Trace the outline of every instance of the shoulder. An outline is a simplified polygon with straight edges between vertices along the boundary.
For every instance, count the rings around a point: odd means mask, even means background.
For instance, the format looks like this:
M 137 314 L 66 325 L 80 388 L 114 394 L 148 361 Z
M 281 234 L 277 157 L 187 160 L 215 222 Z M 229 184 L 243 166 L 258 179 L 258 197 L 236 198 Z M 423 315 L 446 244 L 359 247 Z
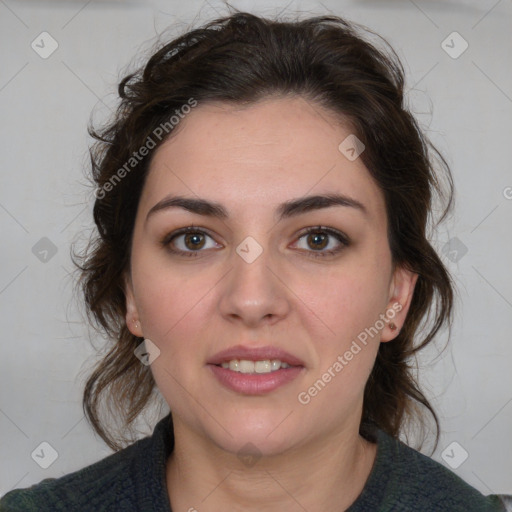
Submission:
M 84 468 L 59 478 L 51 478 L 43 480 L 37 484 L 27 488 L 10 491 L 0 501 L 0 512 L 69 512 L 75 510 L 96 512 L 118 510 L 129 512 L 141 510 L 168 510 L 166 490 L 164 484 L 165 459 L 172 448 L 171 436 L 166 435 L 169 431 L 169 415 L 159 422 L 155 428 L 153 435 L 137 441 L 128 447 Z
M 109 506 L 119 506 L 118 497 L 130 498 L 129 490 L 132 483 L 132 473 L 131 466 L 145 440 L 138 442 L 91 465 L 59 478 L 48 478 L 28 488 L 14 490 L 6 494 L 0 501 L 0 512 L 21 511 L 33 511 L 109 510 Z
M 380 430 L 377 433 L 378 450 L 376 462 L 367 484 L 374 486 L 380 486 L 382 510 L 396 511 L 435 510 L 455 512 L 502 512 L 506 510 L 497 495 L 485 496 L 443 465 Z

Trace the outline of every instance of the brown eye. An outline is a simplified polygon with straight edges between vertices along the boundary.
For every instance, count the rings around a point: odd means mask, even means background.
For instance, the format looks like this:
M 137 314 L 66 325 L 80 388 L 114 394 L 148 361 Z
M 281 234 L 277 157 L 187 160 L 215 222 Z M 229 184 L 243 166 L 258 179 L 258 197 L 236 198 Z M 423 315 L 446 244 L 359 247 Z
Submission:
M 351 244 L 347 236 L 340 232 L 331 228 L 324 228 L 319 226 L 315 228 L 311 228 L 299 236 L 299 240 L 304 239 L 307 247 L 301 247 L 307 252 L 314 257 L 317 256 L 322 257 L 335 255 Z M 324 250 L 327 246 L 331 246 L 330 250 Z
M 320 232 L 312 232 L 307 235 L 307 242 L 311 248 L 316 250 L 325 248 L 328 244 L 328 240 L 329 236 L 324 233 Z
M 202 230 L 193 226 L 190 226 L 174 232 L 164 238 L 160 243 L 172 253 L 180 255 L 196 257 L 201 253 L 203 248 L 215 248 L 216 244 L 214 243 L 207 247 L 208 239 L 213 240 L 212 237 Z
M 186 234 L 184 239 L 184 243 L 186 247 L 192 250 L 201 249 L 204 245 L 205 244 L 203 235 L 200 233 L 194 233 L 192 234 Z

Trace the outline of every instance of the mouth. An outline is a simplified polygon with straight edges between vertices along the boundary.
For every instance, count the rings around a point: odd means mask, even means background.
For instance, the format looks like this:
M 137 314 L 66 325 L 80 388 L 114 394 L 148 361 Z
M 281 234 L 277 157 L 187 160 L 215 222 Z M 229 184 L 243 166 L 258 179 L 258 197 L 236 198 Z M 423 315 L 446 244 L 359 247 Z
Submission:
M 249 347 L 247 344 L 234 346 L 219 352 L 210 358 L 207 362 L 209 364 L 221 366 L 225 368 L 229 367 L 232 371 L 242 371 L 246 373 L 267 373 L 270 371 L 277 370 L 284 365 L 285 367 L 298 366 L 305 366 L 304 362 L 297 357 L 277 347 L 272 346 L 256 347 Z
M 240 345 L 218 353 L 208 361 L 208 365 L 219 383 L 232 391 L 247 395 L 262 395 L 275 390 L 295 379 L 305 368 L 304 363 L 298 358 L 276 347 L 270 347 L 250 348 Z
M 290 368 L 291 365 L 278 359 L 253 361 L 245 359 L 240 360 L 232 359 L 232 360 L 223 362 L 219 365 L 216 365 L 229 370 L 245 374 L 262 374 L 271 373 L 283 369 Z

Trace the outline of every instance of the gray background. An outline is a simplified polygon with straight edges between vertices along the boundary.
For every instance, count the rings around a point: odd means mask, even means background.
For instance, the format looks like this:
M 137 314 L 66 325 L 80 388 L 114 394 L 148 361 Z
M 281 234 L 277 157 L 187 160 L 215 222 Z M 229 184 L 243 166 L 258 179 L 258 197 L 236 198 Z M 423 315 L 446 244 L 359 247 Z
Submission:
M 2 237 L 2 262 L 0 268 L 0 303 L 2 334 L 2 356 L 0 360 L 0 494 L 79 469 L 111 453 L 84 420 L 80 404 L 83 382 L 94 360 L 90 337 L 98 347 L 101 341 L 85 324 L 82 311 L 73 298 L 69 244 L 91 226 L 92 190 L 84 186 L 83 169 L 88 164 L 86 124 L 93 109 L 99 122 L 115 103 L 116 83 L 136 55 L 151 48 L 156 34 L 171 26 L 171 35 L 212 17 L 228 14 L 221 1 L 57 1 L 53 2 L 0 0 L 1 64 L 0 68 L 1 150 L 0 222 Z M 512 493 L 512 342 L 512 282 L 510 264 L 512 260 L 512 114 L 512 0 L 371 0 L 262 2 L 232 0 L 233 7 L 269 16 L 284 10 L 320 14 L 330 11 L 365 25 L 387 38 L 398 52 L 406 67 L 410 104 L 420 123 L 451 164 L 457 190 L 455 214 L 432 239 L 454 276 L 460 293 L 450 348 L 439 355 L 444 339 L 419 358 L 424 389 L 440 415 L 443 435 L 434 457 L 484 493 Z M 58 456 L 46 470 L 36 463 L 38 453 L 51 460 L 52 449 L 40 443 L 48 442 Z M 44 30 L 59 44 L 55 52 L 44 59 L 39 55 L 52 48 Z M 157 411 L 141 428 L 140 435 L 147 434 L 158 417 Z M 458 56 L 467 41 L 468 49 Z

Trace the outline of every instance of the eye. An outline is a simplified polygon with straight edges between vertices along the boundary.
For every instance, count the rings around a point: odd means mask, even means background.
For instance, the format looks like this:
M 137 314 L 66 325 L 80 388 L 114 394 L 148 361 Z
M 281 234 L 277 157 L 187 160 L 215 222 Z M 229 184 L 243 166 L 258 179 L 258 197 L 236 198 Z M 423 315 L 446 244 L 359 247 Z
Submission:
M 183 255 L 189 257 L 197 257 L 203 248 L 209 249 L 215 247 L 215 245 L 208 247 L 206 242 L 206 238 L 213 240 L 211 236 L 207 234 L 204 230 L 194 226 L 189 226 L 176 231 L 165 237 L 160 243 L 172 253 Z
M 306 247 L 306 251 L 311 253 L 311 256 L 318 257 L 333 256 L 351 244 L 347 236 L 340 232 L 331 228 L 316 226 L 318 227 L 310 228 L 304 232 L 299 236 L 299 240 L 304 239 L 308 247 Z M 337 240 L 334 244 L 334 246 L 327 250 L 323 250 L 330 245 L 329 238 Z
M 334 229 L 320 226 L 309 228 L 299 235 L 298 240 L 304 239 L 308 247 L 304 249 L 310 256 L 317 257 L 331 256 L 338 253 L 350 244 L 349 238 L 342 233 Z M 211 236 L 201 228 L 194 226 L 189 226 L 178 230 L 164 237 L 160 244 L 165 247 L 172 253 L 189 257 L 197 257 L 203 249 L 211 249 L 220 246 L 213 243 L 208 247 L 206 239 L 214 240 Z M 332 239 L 335 240 L 334 246 L 327 250 L 323 250 L 331 245 Z

